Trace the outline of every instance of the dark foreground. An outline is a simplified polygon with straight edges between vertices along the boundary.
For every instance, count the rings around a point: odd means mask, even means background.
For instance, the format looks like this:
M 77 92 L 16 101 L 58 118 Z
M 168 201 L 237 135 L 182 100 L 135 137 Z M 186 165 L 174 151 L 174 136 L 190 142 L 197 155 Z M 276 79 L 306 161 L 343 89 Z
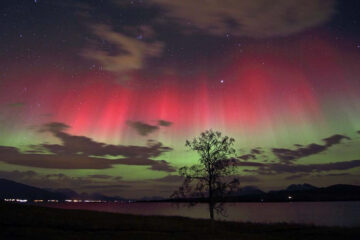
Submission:
M 47 208 L 34 206 L 18 205 L 0 204 L 0 239 L 123 239 L 154 239 L 158 240 L 165 239 L 240 239 L 245 240 L 262 239 L 266 240 L 271 239 L 287 240 L 294 239 L 322 239 L 326 240 L 335 239 L 360 239 L 360 228 L 349 228 L 321 227 L 281 224 L 259 224 L 224 222 L 216 222 L 212 223 L 208 220 L 201 220 L 177 217 L 139 216 L 87 211 L 81 210 L 68 210 Z

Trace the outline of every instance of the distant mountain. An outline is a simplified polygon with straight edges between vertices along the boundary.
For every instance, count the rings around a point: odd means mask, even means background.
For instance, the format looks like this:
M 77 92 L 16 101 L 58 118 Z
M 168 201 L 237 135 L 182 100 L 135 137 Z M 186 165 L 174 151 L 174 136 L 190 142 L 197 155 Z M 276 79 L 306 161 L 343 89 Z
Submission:
M 4 179 L 0 179 L 0 200 L 7 199 L 7 198 L 12 199 L 17 199 L 40 200 L 38 199 L 47 200 L 58 200 L 62 201 L 67 199 L 90 200 L 118 201 L 125 201 L 126 199 L 117 196 L 115 197 L 110 197 L 99 193 L 95 193 L 91 194 L 85 193 L 78 194 L 78 193 L 70 189 L 43 189 L 27 185 Z
M 338 185 L 334 185 L 324 188 L 325 193 L 326 192 L 336 192 L 338 191 L 347 192 L 360 191 L 360 186 L 353 185 L 337 184 Z
M 118 196 L 107 196 L 100 193 L 90 193 L 92 194 L 86 193 L 80 193 L 80 194 L 76 192 L 71 189 L 65 188 L 61 188 L 63 189 L 50 189 L 52 192 L 64 194 L 67 198 L 68 199 L 87 200 L 94 200 L 113 201 L 123 201 L 128 200 Z
M 49 200 L 55 199 L 59 200 L 63 200 L 66 199 L 66 195 L 65 195 L 61 193 L 56 193 L 48 191 L 43 189 L 30 186 L 12 181 L 4 179 L 0 179 L 0 199 L 11 198 L 25 199 L 32 200 L 38 199 Z
M 78 199 L 87 200 L 85 199 L 95 200 L 112 201 L 127 201 L 127 199 L 117 196 L 107 196 L 100 193 L 94 193 L 90 194 L 86 193 L 81 193 Z
M 149 197 L 146 196 L 142 198 L 138 201 L 161 201 L 165 199 L 165 198 L 159 196 L 155 196 Z
M 47 190 L 55 193 L 59 193 L 65 195 L 67 199 L 81 199 L 79 194 L 73 190 L 71 189 L 65 188 L 62 188 L 58 189 L 45 189 Z
M 290 185 L 287 189 L 278 191 L 271 191 L 263 196 L 263 200 L 266 201 L 276 202 L 279 201 L 360 201 L 360 186 L 348 185 L 342 184 L 334 185 L 327 187 L 315 187 L 309 184 L 298 184 L 296 185 Z
M 238 196 L 255 195 L 261 195 L 266 193 L 264 192 L 258 188 L 254 186 L 246 186 L 242 188 L 241 188 L 237 191 L 231 194 L 233 196 Z
M 276 202 L 299 201 L 360 201 L 360 186 L 340 184 L 334 185 L 327 187 L 316 187 L 309 184 L 292 184 L 283 190 L 277 191 L 271 191 L 266 193 L 256 187 L 252 186 L 243 187 L 233 194 L 227 197 L 227 201 L 234 202 Z M 64 200 L 68 199 L 91 200 L 118 201 L 126 201 L 128 200 L 117 196 L 112 197 L 104 195 L 100 193 L 91 193 L 93 194 L 83 193 L 79 194 L 70 189 L 43 189 L 27 185 L 4 179 L 0 179 L 0 200 L 8 198 L 13 198 L 33 200 L 39 199 L 48 200 Z M 190 201 L 187 199 L 166 199 L 156 196 L 151 197 L 145 197 L 140 200 L 145 201 Z M 208 201 L 204 198 L 200 198 L 196 201 Z
M 306 183 L 302 184 L 293 184 L 287 187 L 286 190 L 289 191 L 296 191 L 313 190 L 318 188 L 316 187 Z
M 348 185 L 340 184 L 327 187 L 316 187 L 309 184 L 293 184 L 283 190 L 275 191 L 270 191 L 266 193 L 255 187 L 246 187 L 241 189 L 237 192 L 226 198 L 225 201 L 232 202 L 278 202 L 301 201 L 360 201 L 360 186 Z M 173 199 L 169 201 L 182 202 L 188 202 L 190 199 Z M 207 200 L 203 198 L 200 198 L 195 201 L 206 202 Z

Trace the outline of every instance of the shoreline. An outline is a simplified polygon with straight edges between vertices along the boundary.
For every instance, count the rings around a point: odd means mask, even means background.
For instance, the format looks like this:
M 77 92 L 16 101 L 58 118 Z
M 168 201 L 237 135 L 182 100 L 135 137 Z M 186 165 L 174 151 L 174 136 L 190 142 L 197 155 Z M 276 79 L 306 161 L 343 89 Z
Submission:
M 1 217 L 0 215 L 0 238 L 7 239 L 127 239 L 245 239 L 324 239 L 357 239 L 360 234 L 360 227 L 322 227 L 310 225 L 279 223 L 266 224 L 222 221 L 212 221 L 204 219 L 194 219 L 185 217 L 165 216 L 149 216 L 124 214 L 83 210 L 74 210 L 51 208 L 40 206 L 12 204 L 6 204 L 2 203 L 0 206 Z

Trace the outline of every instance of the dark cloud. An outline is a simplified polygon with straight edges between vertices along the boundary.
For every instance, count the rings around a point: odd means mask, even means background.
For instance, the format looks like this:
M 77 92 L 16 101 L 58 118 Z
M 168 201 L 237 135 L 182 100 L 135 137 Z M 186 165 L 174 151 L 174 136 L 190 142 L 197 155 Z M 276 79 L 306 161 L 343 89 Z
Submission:
M 347 161 L 330 163 L 318 164 L 295 164 L 297 165 L 291 164 L 267 164 L 260 167 L 255 171 L 259 173 L 259 174 L 263 174 L 268 175 L 286 173 L 310 173 L 323 172 L 335 170 L 347 170 L 355 168 L 360 167 L 360 160 L 353 160 L 351 161 Z
M 177 175 L 167 175 L 167 176 L 160 178 L 152 180 L 155 181 L 166 183 L 181 183 L 184 179 L 184 177 Z
M 149 166 L 149 169 L 160 171 L 173 172 L 176 170 L 164 160 L 156 160 L 150 159 L 158 157 L 167 152 L 172 151 L 172 148 L 163 146 L 162 143 L 151 140 L 147 141 L 147 146 L 137 146 L 111 145 L 94 141 L 86 136 L 74 136 L 63 131 L 70 127 L 61 123 L 52 123 L 44 125 L 41 129 L 42 132 L 50 132 L 63 143 L 61 144 L 43 144 L 32 146 L 35 150 L 22 153 L 17 148 L 0 146 L 0 161 L 12 164 L 19 165 L 42 168 L 69 169 L 103 169 L 110 168 L 117 164 L 144 166 Z M 113 156 L 117 159 L 108 159 L 107 156 Z
M 309 175 L 310 174 L 301 173 L 299 174 L 297 174 L 291 175 L 285 178 L 285 180 L 292 180 L 301 178 Z
M 245 182 L 259 182 L 260 180 L 258 177 L 254 176 L 235 176 L 239 179 L 240 183 Z
M 65 131 L 71 127 L 63 123 L 57 122 L 52 122 L 50 123 L 44 124 L 40 129 L 39 131 L 42 132 L 46 132 L 57 133 Z
M 81 54 L 84 57 L 96 61 L 103 66 L 104 70 L 108 71 L 119 77 L 118 82 L 124 82 L 128 79 L 131 72 L 142 69 L 145 64 L 146 59 L 150 57 L 156 57 L 161 55 L 164 47 L 163 43 L 159 41 L 143 41 L 133 36 L 115 31 L 111 26 L 105 25 L 92 25 L 91 29 L 94 35 L 112 44 L 117 49 L 117 54 L 115 54 L 99 47 L 99 45 L 94 43 L 93 46 L 83 50 Z
M 248 162 L 240 161 L 236 161 L 234 165 L 236 166 L 245 167 L 261 167 L 265 165 L 263 163 L 255 162 Z
M 3 178 L 26 184 L 33 186 L 37 186 L 43 188 L 51 188 L 56 189 L 60 188 L 83 189 L 87 189 L 124 188 L 128 188 L 129 186 L 124 180 L 119 184 L 117 183 L 118 181 L 117 177 L 114 177 L 106 175 L 90 175 L 82 177 L 71 177 L 62 173 L 50 174 L 43 175 L 38 173 L 34 171 L 16 171 L 0 171 L 0 178 Z
M 311 144 L 305 147 L 299 147 L 298 149 L 294 150 L 282 148 L 273 148 L 272 151 L 279 159 L 279 160 L 284 162 L 288 162 L 288 163 L 299 158 L 308 156 L 316 154 L 324 151 L 328 148 L 325 146 L 317 144 Z
M 265 153 L 264 152 L 261 148 L 257 147 L 259 148 L 255 148 L 251 150 L 251 154 L 258 155 Z
M 225 1 L 213 0 L 207 0 L 205 5 L 203 1 L 185 0 L 178 1 L 168 0 L 150 0 L 154 3 L 157 4 L 164 9 L 165 17 L 168 17 L 167 22 L 172 22 L 183 26 L 187 28 L 195 29 L 215 35 L 223 36 L 228 33 L 237 36 L 242 36 L 255 38 L 259 38 L 290 35 L 322 24 L 329 20 L 335 11 L 335 0 L 278 0 L 274 1 L 260 0 L 229 0 Z M 121 0 L 116 1 L 121 3 Z
M 239 158 L 243 160 L 251 160 L 249 159 L 255 160 L 256 159 L 256 155 L 254 154 L 245 154 L 238 157 Z
M 256 160 L 259 154 L 260 155 L 264 153 L 265 152 L 261 149 L 263 148 L 258 147 L 257 148 L 251 149 L 249 154 L 246 154 L 236 157 L 243 160 Z
M 93 180 L 87 177 L 70 177 L 64 174 L 58 173 L 60 174 L 49 174 L 43 175 L 38 173 L 34 171 L 20 171 L 16 170 L 14 171 L 0 171 L 0 178 L 3 178 L 30 185 L 34 186 L 50 188 L 71 187 L 75 186 L 77 187 L 88 184 L 92 184 Z
M 242 171 L 249 173 L 263 175 L 272 175 L 290 173 L 291 175 L 285 178 L 287 180 L 297 179 L 314 173 L 324 173 L 335 170 L 347 170 L 360 167 L 360 160 L 345 161 L 317 164 L 295 164 L 294 161 L 302 157 L 308 156 L 323 152 L 335 145 L 340 144 L 344 140 L 350 140 L 352 139 L 344 135 L 336 134 L 321 140 L 325 143 L 322 145 L 313 143 L 306 146 L 295 144 L 297 148 L 293 150 L 292 149 L 278 148 L 273 148 L 272 151 L 277 158 L 277 161 L 274 160 L 268 163 L 264 161 L 260 162 L 256 161 L 247 161 L 250 160 L 256 160 L 258 155 L 264 156 L 264 151 L 260 148 L 252 149 L 249 154 L 242 155 L 236 159 L 232 159 L 228 161 L 228 165 L 243 167 L 254 167 L 251 169 L 245 169 Z
M 255 162 L 243 161 L 236 158 L 231 158 L 233 159 L 229 159 L 218 161 L 217 164 L 217 168 L 226 168 L 231 166 L 236 167 L 263 167 L 264 165 L 263 163 Z
M 326 144 L 327 147 L 334 146 L 332 145 L 338 144 L 344 139 L 350 140 L 352 139 L 344 135 L 337 134 L 332 136 L 331 136 L 327 138 L 324 138 L 323 140 Z
M 17 170 L 13 171 L 0 171 L 0 178 L 3 178 L 12 180 L 27 179 L 32 178 L 38 175 L 37 174 L 37 173 L 33 171 L 20 171 Z
M 160 161 L 156 161 L 156 163 L 153 163 L 149 169 L 159 171 L 171 172 L 175 172 L 176 170 L 177 169 L 171 166 L 164 160 L 158 160 Z
M 326 138 L 322 139 L 325 143 L 325 145 L 321 145 L 314 143 L 308 145 L 303 147 L 301 145 L 294 150 L 282 148 L 273 148 L 272 151 L 278 158 L 281 162 L 288 163 L 290 163 L 295 160 L 300 158 L 305 157 L 323 152 L 327 150 L 330 147 L 334 145 L 342 143 L 340 142 L 345 139 L 350 140 L 350 138 L 346 136 L 337 134 Z
M 113 177 L 114 176 L 99 174 L 95 174 L 93 175 L 92 175 L 87 176 L 91 178 L 104 179 L 112 179 Z
M 135 122 L 131 121 L 127 121 L 127 125 L 128 125 L 137 131 L 138 134 L 142 136 L 146 136 L 158 130 L 160 128 L 157 126 L 151 125 L 138 121 Z
M 118 189 L 116 190 L 123 188 L 127 188 L 131 187 L 130 185 L 122 184 L 115 184 L 111 185 L 94 185 L 82 186 L 83 189 L 99 189 L 97 190 L 102 189 Z
M 316 177 L 338 177 L 349 176 L 353 176 L 349 173 L 329 173 L 331 174 L 326 174 L 316 175 Z
M 158 121 L 158 126 L 167 127 L 171 126 L 173 123 L 169 121 L 161 120 Z
M 159 120 L 157 123 L 157 125 L 152 125 L 139 121 L 127 121 L 127 125 L 131 127 L 136 130 L 138 134 L 142 136 L 146 136 L 160 129 L 160 127 L 168 127 L 172 125 L 174 123 L 167 121 L 163 120 Z

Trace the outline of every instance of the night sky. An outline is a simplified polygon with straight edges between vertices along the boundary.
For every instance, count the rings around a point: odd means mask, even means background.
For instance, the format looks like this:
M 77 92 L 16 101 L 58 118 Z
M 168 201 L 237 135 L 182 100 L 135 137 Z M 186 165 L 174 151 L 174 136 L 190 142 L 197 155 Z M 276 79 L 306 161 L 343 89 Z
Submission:
M 44 188 L 69 188 L 79 192 L 100 193 L 125 197 L 161 196 L 168 197 L 183 180 L 177 175 L 177 168 L 197 163 L 197 155 L 185 149 L 185 141 L 208 129 L 213 129 L 235 138 L 241 186 L 257 186 L 265 190 L 283 188 L 292 183 L 309 183 L 320 187 L 338 183 L 360 185 L 360 0 L 203 0 L 1 0 L 0 8 L 0 177 Z

